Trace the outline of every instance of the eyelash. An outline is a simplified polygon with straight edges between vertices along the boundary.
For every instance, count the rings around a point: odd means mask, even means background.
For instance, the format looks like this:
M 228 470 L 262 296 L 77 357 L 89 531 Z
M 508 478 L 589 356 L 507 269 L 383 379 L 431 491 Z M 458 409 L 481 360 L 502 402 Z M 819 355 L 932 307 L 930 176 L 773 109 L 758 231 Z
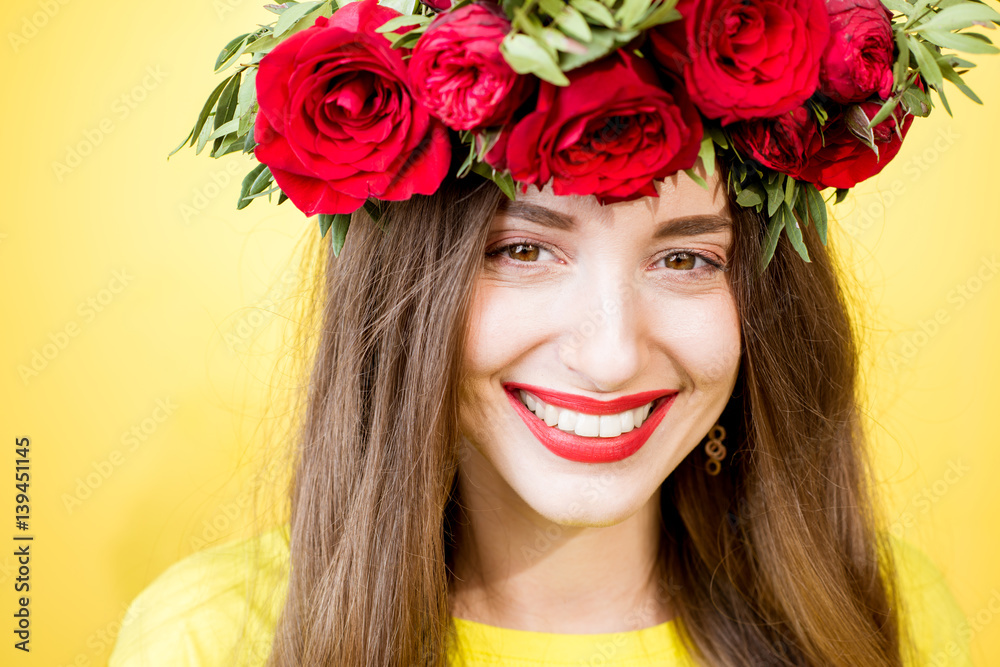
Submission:
M 487 258 L 496 259 L 510 265 L 521 265 L 537 263 L 517 260 L 502 256 L 504 252 L 516 246 L 524 246 L 535 247 L 555 254 L 554 249 L 545 244 L 527 239 L 514 239 L 501 246 L 492 249 L 486 253 Z M 699 274 L 706 269 L 725 271 L 729 268 L 712 256 L 694 250 L 682 249 L 673 249 L 654 260 L 657 262 L 676 254 L 688 254 L 704 261 L 708 266 L 697 267 L 689 270 L 677 270 L 677 273 Z

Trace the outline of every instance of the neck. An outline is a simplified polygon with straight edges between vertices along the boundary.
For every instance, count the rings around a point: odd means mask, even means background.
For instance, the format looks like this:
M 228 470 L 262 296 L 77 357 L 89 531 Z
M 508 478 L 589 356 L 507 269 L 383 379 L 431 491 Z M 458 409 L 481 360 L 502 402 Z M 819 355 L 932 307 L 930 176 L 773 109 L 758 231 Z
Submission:
M 510 629 L 566 634 L 589 634 L 631 631 L 664 623 L 673 617 L 660 560 L 660 506 L 659 489 L 641 508 L 623 521 L 605 526 L 564 525 L 547 519 L 535 511 L 489 466 L 476 465 L 477 453 L 465 458 L 459 473 L 459 499 L 465 511 L 454 554 L 454 577 L 451 594 L 452 616 Z

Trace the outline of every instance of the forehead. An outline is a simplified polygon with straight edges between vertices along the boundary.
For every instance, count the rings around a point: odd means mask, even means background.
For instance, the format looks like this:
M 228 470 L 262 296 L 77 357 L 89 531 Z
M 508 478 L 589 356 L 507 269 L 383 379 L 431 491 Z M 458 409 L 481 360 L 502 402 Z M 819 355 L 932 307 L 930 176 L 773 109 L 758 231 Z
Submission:
M 596 197 L 575 195 L 561 196 L 555 194 L 550 184 L 541 189 L 531 185 L 524 194 L 518 188 L 515 200 L 539 205 L 580 219 L 601 220 L 632 219 L 662 220 L 669 218 L 703 215 L 718 215 L 728 217 L 728 203 L 724 184 L 717 170 L 711 177 L 705 177 L 708 187 L 703 187 L 681 171 L 663 180 L 654 181 L 658 197 L 647 196 L 631 201 L 601 205 Z

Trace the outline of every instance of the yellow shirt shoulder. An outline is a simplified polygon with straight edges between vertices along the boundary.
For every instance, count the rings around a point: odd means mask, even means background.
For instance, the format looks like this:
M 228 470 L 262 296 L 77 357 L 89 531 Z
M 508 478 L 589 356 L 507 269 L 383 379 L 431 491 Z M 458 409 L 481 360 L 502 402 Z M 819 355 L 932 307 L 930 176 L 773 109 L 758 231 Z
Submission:
M 214 666 L 219 665 L 260 666 L 266 663 L 280 610 L 287 591 L 289 534 L 287 524 L 256 537 L 224 544 L 193 554 L 171 566 L 136 597 L 127 611 L 108 667 Z M 600 655 L 606 667 L 633 667 L 688 664 L 674 623 L 623 633 L 595 635 L 562 635 L 504 629 L 456 618 L 457 654 L 451 654 L 452 663 L 469 667 L 530 664 L 536 667 L 566 667 L 591 664 L 589 659 Z M 900 540 L 892 539 L 902 602 L 901 617 L 907 619 L 917 655 L 906 660 L 909 667 L 971 667 L 968 644 L 972 632 L 939 570 L 920 550 Z

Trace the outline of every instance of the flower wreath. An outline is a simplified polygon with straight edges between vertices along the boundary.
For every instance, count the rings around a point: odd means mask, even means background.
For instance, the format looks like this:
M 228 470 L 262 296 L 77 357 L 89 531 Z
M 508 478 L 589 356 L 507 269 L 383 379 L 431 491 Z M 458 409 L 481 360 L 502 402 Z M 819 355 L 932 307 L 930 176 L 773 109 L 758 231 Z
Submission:
M 782 230 L 805 261 L 810 261 L 800 230 L 811 221 L 826 244 L 826 201 L 820 191 L 831 187 L 838 203 L 852 186 L 880 172 L 897 153 L 914 117 L 930 114 L 932 88 L 950 115 L 944 80 L 981 104 L 960 76 L 974 64 L 941 50 L 997 53 L 988 37 L 964 29 L 1000 23 L 1000 14 L 977 0 L 752 0 L 422 0 L 290 1 L 266 6 L 278 20 L 231 40 L 217 57 L 216 73 L 240 63 L 212 92 L 184 143 L 201 151 L 212 141 L 211 157 L 251 151 L 259 163 L 243 180 L 238 207 L 276 193 L 309 216 L 318 215 L 323 237 L 331 230 L 334 253 L 343 248 L 351 213 L 362 207 L 378 221 L 381 203 L 434 193 L 456 163 L 458 178 L 474 172 L 492 180 L 512 199 L 517 186 L 552 184 L 555 195 L 595 195 L 602 204 L 657 195 L 653 182 L 681 170 L 705 185 L 693 168 L 699 158 L 710 176 L 719 156 L 729 167 L 728 183 L 739 205 L 766 211 L 768 222 L 762 268 L 770 261 Z

